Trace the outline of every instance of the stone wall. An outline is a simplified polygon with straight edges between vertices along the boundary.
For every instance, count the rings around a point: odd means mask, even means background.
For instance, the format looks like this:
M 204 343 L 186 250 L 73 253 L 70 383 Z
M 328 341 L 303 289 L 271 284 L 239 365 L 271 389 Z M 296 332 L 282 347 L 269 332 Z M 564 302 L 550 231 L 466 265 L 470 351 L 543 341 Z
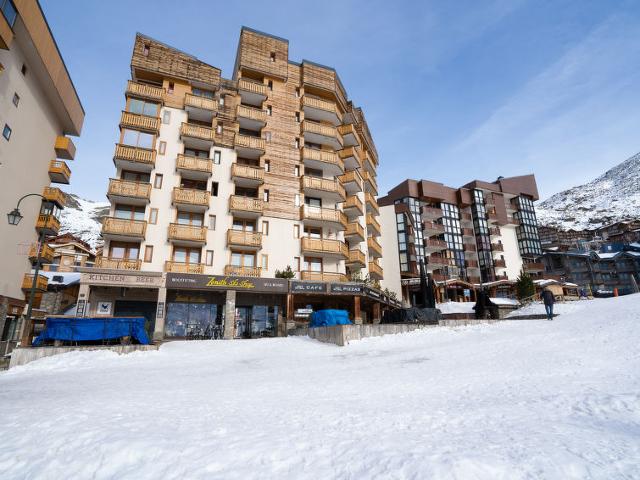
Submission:
M 12 353 L 9 368 L 27 364 L 38 359 L 75 351 L 109 350 L 121 354 L 126 354 L 135 351 L 149 351 L 158 349 L 158 345 L 114 345 L 112 346 L 83 346 L 41 347 L 19 348 L 14 349 Z

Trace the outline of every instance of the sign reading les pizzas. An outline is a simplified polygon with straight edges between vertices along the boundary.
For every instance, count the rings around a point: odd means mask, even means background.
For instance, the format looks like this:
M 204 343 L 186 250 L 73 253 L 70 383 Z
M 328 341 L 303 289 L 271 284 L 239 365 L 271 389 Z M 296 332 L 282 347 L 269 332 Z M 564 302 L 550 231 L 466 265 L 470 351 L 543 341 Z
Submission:
M 359 295 L 363 293 L 363 286 L 355 284 L 330 284 L 330 293 L 347 294 L 357 294 Z
M 166 279 L 166 288 L 177 289 L 231 290 L 246 291 L 287 293 L 288 289 L 288 283 L 286 279 L 269 279 L 233 276 L 202 275 L 194 274 L 182 274 L 168 273 Z

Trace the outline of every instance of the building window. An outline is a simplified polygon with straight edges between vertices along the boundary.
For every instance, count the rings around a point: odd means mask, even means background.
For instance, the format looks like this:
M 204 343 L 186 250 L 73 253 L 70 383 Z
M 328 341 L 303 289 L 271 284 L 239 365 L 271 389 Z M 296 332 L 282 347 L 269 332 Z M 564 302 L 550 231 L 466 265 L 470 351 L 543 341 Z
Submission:
M 243 252 L 231 252 L 231 265 L 237 267 L 244 267 L 251 268 L 255 267 L 255 254 L 251 253 Z
M 220 123 L 218 123 L 216 127 L 216 133 L 218 134 L 222 134 L 223 132 L 223 125 Z
M 158 209 L 156 208 L 152 208 L 150 209 L 149 218 L 149 224 L 157 224 L 158 214 Z
M 127 111 L 133 113 L 148 116 L 157 117 L 160 109 L 160 104 L 152 102 L 135 99 L 129 99 L 127 106 Z M 167 111 L 166 113 L 171 113 Z
M 173 253 L 172 260 L 177 263 L 196 264 L 200 263 L 201 250 L 198 248 L 175 247 Z
M 170 123 L 171 115 L 171 111 L 167 110 L 166 109 L 163 113 L 163 118 L 162 123 L 164 124 L 168 124 Z
M 214 253 L 213 250 L 207 250 L 206 253 L 206 265 L 208 266 L 212 266 L 213 264 Z
M 268 160 L 267 159 L 264 163 L 264 168 L 265 172 L 270 172 L 270 161 Z
M 266 113 L 268 116 L 272 116 L 272 106 L 270 105 L 269 104 L 266 108 Z
M 217 197 L 218 195 L 219 183 L 217 182 L 212 182 L 212 188 L 211 190 L 212 196 Z
M 262 224 L 262 233 L 264 236 L 268 236 L 269 232 L 269 222 L 267 221 L 263 221 Z
M 300 225 L 298 224 L 294 224 L 293 227 L 293 235 L 295 239 L 301 238 L 300 237 Z
M 140 245 L 135 243 L 115 242 L 110 242 L 109 253 L 109 258 L 127 260 L 138 260 Z
M 142 132 L 135 130 L 127 129 L 123 129 L 121 136 L 121 143 L 125 145 L 130 146 L 149 149 L 153 149 L 155 138 L 153 134 Z
M 300 96 L 300 89 L 301 88 L 297 87 L 296 86 L 295 93 L 296 98 L 299 98 Z
M 272 90 L 273 88 L 273 82 L 272 80 L 268 80 L 268 86 L 269 90 Z
M 219 150 L 215 150 L 214 152 L 213 161 L 214 164 L 220 164 L 221 162 L 221 153 Z
M 26 76 L 27 72 L 27 68 L 25 64 L 22 64 L 21 71 L 22 75 L 25 76 Z
M 219 104 L 220 106 L 224 106 L 225 104 L 225 95 L 220 95 L 219 100 Z
M 301 176 L 300 175 L 300 167 L 299 165 L 295 165 L 294 168 L 294 175 L 297 177 Z
M 150 51 L 150 45 L 148 44 L 144 44 L 143 49 L 143 56 L 147 57 L 149 55 Z
M 193 86 L 192 90 L 192 94 L 196 96 L 212 99 L 214 99 L 215 95 L 213 91 L 200 89 Z
M 265 202 L 269 202 L 269 190 L 267 189 L 266 188 L 263 192 L 263 201 Z
M 2 12 L 9 26 L 13 28 L 15 21 L 17 17 L 17 12 L 16 8 L 11 0 L 0 0 L 0 5 L 1 5 L 0 9 Z
M 211 230 L 215 230 L 216 228 L 216 215 L 209 215 L 209 229 Z
M 263 270 L 268 270 L 268 255 L 266 254 L 262 254 L 261 257 L 261 266 Z
M 295 194 L 294 197 L 294 205 L 295 207 L 299 207 L 300 205 L 300 194 Z
M 270 58 L 271 62 L 275 62 L 276 60 L 276 52 L 271 52 L 270 54 Z
M 12 130 L 6 123 L 3 130 L 3 137 L 8 141 L 9 141 L 11 136 Z
M 300 261 L 300 257 L 294 257 L 294 270 L 299 272 L 300 270 L 301 263 Z
M 322 262 L 322 258 L 312 257 L 304 257 L 303 270 L 307 271 L 318 272 L 323 272 Z
M 159 144 L 159 153 L 160 155 L 164 155 L 166 151 L 166 142 L 164 141 L 160 141 Z
M 12 100 L 15 107 L 19 107 L 18 106 L 20 100 L 20 96 L 16 93 L 14 93 L 13 100 Z
M 153 246 L 149 245 L 147 245 L 146 247 L 145 245 L 144 262 L 148 263 L 152 262 L 153 254 Z
M 163 188 L 162 187 L 163 179 L 163 175 L 161 174 L 156 174 L 154 180 L 154 188 L 159 189 Z
M 300 123 L 301 115 L 300 117 L 300 112 L 295 112 L 295 121 L 298 123 Z
M 295 138 L 295 147 L 296 149 L 300 148 L 300 140 L 299 138 Z
M 169 94 L 173 94 L 174 93 L 174 89 L 175 87 L 174 82 L 169 82 L 167 91 Z
M 267 143 L 271 142 L 271 138 L 272 138 L 271 132 L 265 132 L 265 140 Z

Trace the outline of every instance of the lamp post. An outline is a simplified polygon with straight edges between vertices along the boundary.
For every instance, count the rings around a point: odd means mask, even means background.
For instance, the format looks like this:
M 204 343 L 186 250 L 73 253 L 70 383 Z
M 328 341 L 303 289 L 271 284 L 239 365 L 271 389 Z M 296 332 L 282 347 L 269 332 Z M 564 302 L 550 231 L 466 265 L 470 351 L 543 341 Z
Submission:
M 25 318 L 25 323 L 21 340 L 21 346 L 31 345 L 32 329 L 33 322 L 31 318 L 35 293 L 40 266 L 40 258 L 44 242 L 45 234 L 45 229 L 41 229 L 37 246 L 36 255 L 36 262 L 29 297 L 28 307 Z M 15 208 L 7 214 L 8 222 L 11 225 L 16 226 L 19 224 L 23 217 L 19 209 L 22 200 L 31 196 L 38 196 L 45 200 L 47 199 L 41 194 L 31 193 L 20 198 Z

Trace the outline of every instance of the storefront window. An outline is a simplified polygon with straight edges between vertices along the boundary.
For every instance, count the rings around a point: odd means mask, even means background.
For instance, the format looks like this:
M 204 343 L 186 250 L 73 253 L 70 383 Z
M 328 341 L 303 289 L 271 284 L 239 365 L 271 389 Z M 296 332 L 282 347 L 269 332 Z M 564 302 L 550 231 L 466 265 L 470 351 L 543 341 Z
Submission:
M 170 337 L 177 337 L 199 339 L 215 339 L 222 338 L 224 321 L 224 305 L 221 298 L 215 298 L 205 293 L 192 293 L 188 295 L 176 294 L 171 295 L 168 303 L 165 324 L 165 336 Z

